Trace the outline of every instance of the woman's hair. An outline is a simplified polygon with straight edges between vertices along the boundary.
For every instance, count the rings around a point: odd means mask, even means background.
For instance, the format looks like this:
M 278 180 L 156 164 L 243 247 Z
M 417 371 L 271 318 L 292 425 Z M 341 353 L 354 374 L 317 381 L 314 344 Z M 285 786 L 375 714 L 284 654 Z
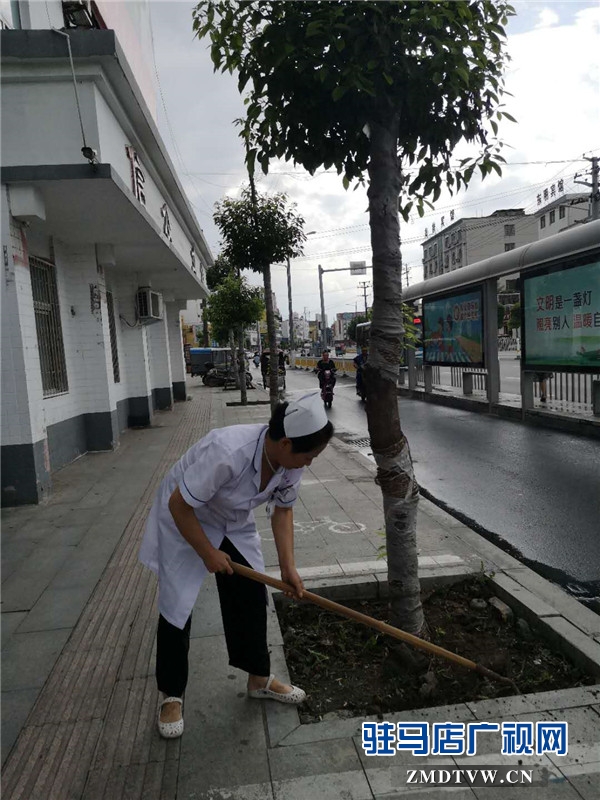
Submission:
M 310 452 L 328 443 L 334 432 L 334 426 L 329 420 L 326 425 L 321 429 L 311 434 L 305 436 L 295 437 L 288 437 L 292 444 L 292 451 L 295 453 L 305 453 Z M 269 423 L 269 436 L 274 441 L 278 441 L 286 437 L 284 426 L 284 420 L 285 412 L 289 404 L 288 401 L 277 405 L 273 413 Z

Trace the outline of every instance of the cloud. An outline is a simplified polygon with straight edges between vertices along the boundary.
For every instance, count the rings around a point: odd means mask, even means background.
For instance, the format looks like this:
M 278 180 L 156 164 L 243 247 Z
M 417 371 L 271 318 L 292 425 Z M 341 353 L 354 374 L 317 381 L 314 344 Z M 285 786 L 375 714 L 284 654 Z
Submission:
M 549 8 L 543 8 L 539 13 L 539 21 L 536 27 L 538 28 L 547 27 L 558 24 L 560 20 L 559 15 L 553 10 Z

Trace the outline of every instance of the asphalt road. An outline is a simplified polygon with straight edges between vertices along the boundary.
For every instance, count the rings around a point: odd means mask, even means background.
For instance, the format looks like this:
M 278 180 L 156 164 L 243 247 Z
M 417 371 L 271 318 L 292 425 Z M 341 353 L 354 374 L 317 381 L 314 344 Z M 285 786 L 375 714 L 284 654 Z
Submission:
M 582 596 L 600 596 L 600 445 L 598 441 L 466 411 L 403 398 L 399 402 L 402 427 L 409 440 L 418 481 L 433 497 L 474 524 L 541 573 Z M 339 379 L 333 405 L 329 414 L 338 434 L 350 439 L 368 436 L 365 412 L 349 379 Z M 317 386 L 316 376 L 308 372 L 288 371 L 287 386 L 290 394 Z

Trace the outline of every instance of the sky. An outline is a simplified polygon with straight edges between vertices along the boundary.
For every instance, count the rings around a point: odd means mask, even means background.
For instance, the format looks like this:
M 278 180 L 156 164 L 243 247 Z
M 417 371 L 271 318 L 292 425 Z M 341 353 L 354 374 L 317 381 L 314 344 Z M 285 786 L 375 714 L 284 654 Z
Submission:
M 451 209 L 455 218 L 485 216 L 501 208 L 524 208 L 529 214 L 537 209 L 537 192 L 563 178 L 566 192 L 585 190 L 574 183 L 575 175 L 590 168 L 582 156 L 600 155 L 600 4 L 586 0 L 564 0 L 557 2 L 518 1 L 513 4 L 518 14 L 508 22 L 508 49 L 511 59 L 506 76 L 506 109 L 518 122 L 502 122 L 499 135 L 506 142 L 504 176 L 473 180 L 468 189 L 454 196 L 443 193 L 432 211 L 401 224 L 404 285 L 422 282 L 422 241 L 434 222 L 438 231 L 442 215 L 448 224 Z M 215 203 L 227 196 L 236 197 L 247 182 L 243 149 L 234 120 L 245 114 L 235 75 L 214 73 L 206 41 L 192 37 L 192 2 L 150 0 L 154 52 L 153 67 L 157 88 L 157 112 L 160 131 L 214 257 L 220 250 L 219 232 L 212 219 Z M 293 310 L 312 319 L 320 312 L 318 264 L 326 270 L 348 267 L 351 260 L 371 262 L 366 189 L 344 190 L 340 175 L 320 169 L 314 177 L 290 162 L 276 162 L 257 185 L 260 191 L 285 192 L 305 221 L 306 242 L 303 256 L 291 261 Z M 349 272 L 324 273 L 325 312 L 331 325 L 336 313 L 364 309 L 364 294 L 358 283 L 370 280 L 370 270 L 365 276 L 351 276 Z M 273 265 L 272 273 L 278 306 L 287 318 L 286 267 Z M 260 276 L 249 274 L 250 283 L 260 284 Z M 455 153 L 457 159 L 470 152 L 462 148 Z

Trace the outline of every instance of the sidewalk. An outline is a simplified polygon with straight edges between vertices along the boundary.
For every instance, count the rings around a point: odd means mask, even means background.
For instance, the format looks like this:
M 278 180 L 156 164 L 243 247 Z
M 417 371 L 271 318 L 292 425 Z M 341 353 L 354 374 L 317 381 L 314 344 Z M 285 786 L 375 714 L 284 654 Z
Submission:
M 446 790 L 406 786 L 406 767 L 417 760 L 401 753 L 389 759 L 364 756 L 360 738 L 361 719 L 329 719 L 313 725 L 300 725 L 295 708 L 246 700 L 244 675 L 228 668 L 215 584 L 208 579 L 193 618 L 189 681 L 185 707 L 186 732 L 181 740 L 165 741 L 157 735 L 155 721 L 157 698 L 153 672 L 156 605 L 156 578 L 136 562 L 146 512 L 165 471 L 195 441 L 215 426 L 268 420 L 269 406 L 226 406 L 238 396 L 199 385 L 190 388 L 191 402 L 178 404 L 172 412 L 159 412 L 151 429 L 127 432 L 118 451 L 85 456 L 55 476 L 53 495 L 45 506 L 5 509 L 2 514 L 3 621 L 2 725 L 3 797 L 7 800 L 201 800 L 296 800 L 446 797 Z M 383 524 L 380 489 L 373 482 L 373 465 L 349 446 L 335 439 L 306 473 L 296 511 L 296 558 L 308 588 L 348 585 L 358 595 L 375 582 L 386 582 L 386 564 L 376 558 Z M 524 618 L 536 619 L 581 661 L 600 670 L 600 617 L 425 499 L 421 499 L 418 526 L 421 580 L 451 579 L 468 571 L 493 570 L 500 595 L 514 597 Z M 570 723 L 568 756 L 521 757 L 524 766 L 531 762 L 548 768 L 549 786 L 502 788 L 500 800 L 533 800 L 548 795 L 561 800 L 597 800 L 600 796 L 600 685 L 391 715 L 389 721 L 566 720 Z M 272 604 L 269 622 L 273 669 L 281 678 L 287 675 L 280 631 Z M 276 573 L 277 559 L 264 509 L 257 515 L 267 570 Z M 448 789 L 453 800 L 495 799 L 499 789 Z M 469 758 L 469 765 L 516 763 L 497 749 Z M 462 763 L 464 756 L 421 759 L 414 767 Z

